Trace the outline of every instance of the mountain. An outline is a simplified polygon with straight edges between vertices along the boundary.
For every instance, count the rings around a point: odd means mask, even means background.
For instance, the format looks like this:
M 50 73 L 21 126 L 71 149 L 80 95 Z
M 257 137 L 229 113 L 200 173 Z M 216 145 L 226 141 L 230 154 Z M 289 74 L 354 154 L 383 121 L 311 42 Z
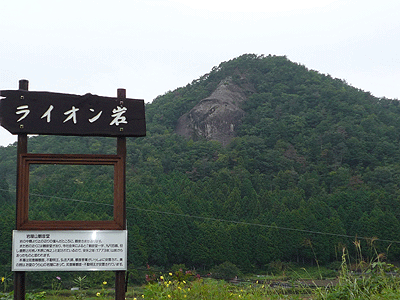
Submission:
M 331 263 L 339 257 L 338 250 L 345 246 L 354 254 L 353 241 L 359 237 L 368 257 L 376 251 L 385 252 L 388 259 L 397 260 L 400 253 L 400 163 L 400 108 L 397 100 L 375 97 L 340 80 L 289 61 L 285 56 L 262 56 L 246 54 L 216 66 L 208 73 L 187 85 L 168 92 L 146 105 L 147 137 L 127 139 L 127 194 L 130 264 L 137 266 L 152 264 L 167 266 L 177 264 L 206 269 L 225 261 L 233 262 L 244 271 L 267 270 L 270 263 L 277 260 L 301 263 Z M 112 201 L 112 173 L 106 168 L 59 168 L 55 166 L 40 166 L 30 171 L 30 217 L 39 219 L 72 218 L 107 219 L 113 213 L 104 207 Z M 115 138 L 38 136 L 29 138 L 29 151 L 37 153 L 115 153 Z M 0 148 L 0 172 L 4 177 L 0 192 L 15 186 L 16 145 Z M 0 202 L 6 209 L 0 212 L 0 230 L 4 236 L 11 234 L 13 214 L 12 193 L 0 193 Z M 7 264 L 8 258 L 3 253 L 0 263 Z M 368 238 L 376 237 L 373 249 Z

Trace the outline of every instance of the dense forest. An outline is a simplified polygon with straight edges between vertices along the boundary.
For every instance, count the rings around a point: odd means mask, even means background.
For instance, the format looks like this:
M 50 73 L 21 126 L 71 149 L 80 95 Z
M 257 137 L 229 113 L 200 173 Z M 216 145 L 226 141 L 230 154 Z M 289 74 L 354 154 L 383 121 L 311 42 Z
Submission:
M 367 256 L 371 254 L 368 246 L 373 238 L 377 251 L 383 252 L 390 261 L 398 261 L 400 253 L 400 108 L 398 100 L 378 98 L 339 79 L 308 69 L 281 56 L 262 56 L 247 54 L 220 64 L 205 75 L 187 85 L 165 93 L 146 105 L 147 137 L 127 139 L 127 210 L 129 237 L 129 265 L 133 268 L 148 265 L 168 266 L 184 263 L 187 267 L 206 270 L 226 261 L 236 264 L 244 272 L 265 270 L 271 262 L 279 261 L 309 264 L 315 263 L 326 264 L 340 260 L 342 248 L 354 249 L 354 240 L 360 240 Z M 30 219 L 104 220 L 112 217 L 113 172 L 107 167 L 71 166 L 40 166 L 30 170 Z M 251 86 L 241 107 L 245 113 L 233 139 L 228 145 L 198 137 L 188 139 L 174 133 L 178 119 L 214 91 L 220 82 L 229 77 L 238 86 Z M 0 249 L 0 265 L 11 265 L 11 239 L 15 214 L 16 146 L 0 147 Z M 115 154 L 117 142 L 112 138 L 48 136 L 29 137 L 28 150 L 34 153 L 96 153 Z

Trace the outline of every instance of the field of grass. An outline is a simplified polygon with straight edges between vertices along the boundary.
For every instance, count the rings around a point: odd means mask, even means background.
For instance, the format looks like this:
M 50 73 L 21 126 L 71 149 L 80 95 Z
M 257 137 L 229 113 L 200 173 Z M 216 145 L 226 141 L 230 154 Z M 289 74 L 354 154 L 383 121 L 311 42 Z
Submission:
M 208 279 L 200 279 L 190 282 L 171 280 L 163 280 L 156 283 L 151 283 L 141 287 L 129 287 L 125 299 L 197 299 L 298 299 L 400 299 L 400 286 L 398 278 L 391 276 L 381 274 L 377 276 L 373 275 L 367 276 L 346 276 L 346 278 L 341 278 L 336 286 L 324 287 L 313 287 L 311 279 L 311 284 L 303 285 L 296 285 L 294 281 L 288 281 L 292 285 L 270 285 L 271 280 L 252 283 L 244 282 L 232 284 L 222 280 Z M 86 289 L 81 291 L 59 290 L 58 291 L 50 290 L 34 294 L 30 293 L 27 298 L 32 300 L 41 299 L 55 300 L 58 299 L 114 299 L 114 293 L 113 289 L 104 288 L 100 290 Z M 4 294 L 0 299 L 13 299 L 12 294 Z M 282 282 L 275 279 L 274 282 Z
M 391 273 L 387 273 L 383 268 L 392 269 L 391 265 L 375 265 L 376 270 L 360 275 L 342 274 L 338 279 L 335 286 L 329 284 L 316 286 L 321 282 L 330 283 L 329 279 L 322 280 L 309 278 L 299 279 L 282 278 L 281 276 L 256 276 L 234 283 L 208 278 L 196 279 L 192 281 L 178 280 L 167 274 L 158 278 L 157 282 L 149 283 L 143 286 L 129 287 L 125 299 L 194 299 L 272 299 L 319 299 L 325 300 L 336 299 L 400 299 L 400 285 L 399 278 Z M 80 291 L 62 290 L 49 290 L 37 293 L 29 293 L 26 298 L 34 300 L 41 299 L 53 300 L 60 299 L 72 299 L 76 300 L 83 299 L 114 299 L 114 290 L 105 285 L 100 289 L 85 289 Z M 0 299 L 13 299 L 12 293 L 0 295 Z
M 125 299 L 152 299 L 157 300 L 182 299 L 213 299 L 217 300 L 250 299 L 254 300 L 261 299 L 298 299 L 328 300 L 339 299 L 343 300 L 352 299 L 372 300 L 383 299 L 400 299 L 400 273 L 397 267 L 382 261 L 382 255 L 377 255 L 373 261 L 367 263 L 360 258 L 356 264 L 348 264 L 348 256 L 344 248 L 342 262 L 337 271 L 322 267 L 308 268 L 293 267 L 277 268 L 277 274 L 242 276 L 233 280 L 225 280 L 202 277 L 190 271 L 185 272 L 181 270 L 168 272 L 160 275 L 156 274 L 146 275 L 147 284 L 141 286 L 129 287 Z M 41 299 L 53 300 L 58 299 L 72 300 L 114 299 L 114 290 L 105 280 L 98 289 L 93 289 L 84 287 L 84 278 L 79 277 L 76 282 L 81 288 L 77 290 L 71 290 L 63 289 L 62 284 L 54 285 L 52 289 L 34 293 L 28 293 L 26 299 L 36 300 Z M 0 299 L 8 300 L 13 298 L 12 292 L 4 292 L 0 294 Z M 3 276 L 2 281 L 3 289 L 5 286 L 5 280 Z

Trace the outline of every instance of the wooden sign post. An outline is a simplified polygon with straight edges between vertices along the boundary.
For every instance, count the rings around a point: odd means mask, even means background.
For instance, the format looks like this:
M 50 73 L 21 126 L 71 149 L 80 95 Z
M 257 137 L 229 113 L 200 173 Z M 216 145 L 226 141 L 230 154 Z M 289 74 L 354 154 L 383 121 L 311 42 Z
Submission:
M 25 272 L 21 271 L 16 271 L 14 274 L 14 299 L 16 300 L 25 299 Z M 18 136 L 17 157 L 17 186 L 21 184 L 18 181 L 20 174 L 20 167 L 19 169 L 21 155 L 26 154 L 27 152 L 27 133 L 19 133 Z M 18 224 L 18 212 L 22 210 L 21 204 L 19 202 L 20 195 L 17 188 L 16 198 L 17 196 L 16 207 L 16 224 Z M 24 91 L 28 91 L 29 82 L 26 80 L 19 80 L 19 89 Z M 16 229 L 19 230 L 18 225 L 16 225 Z
M 144 108 L 144 101 L 136 99 L 127 99 L 125 89 L 117 89 L 117 98 L 101 97 L 89 94 L 82 96 L 41 92 L 28 92 L 28 80 L 19 80 L 19 90 L 14 91 L 0 91 L 0 95 L 7 98 L 0 100 L 0 117 L 1 125 L 14 134 L 18 134 L 17 167 L 16 230 L 122 230 L 126 230 L 126 197 L 125 186 L 126 156 L 126 136 L 136 137 L 145 136 L 146 132 Z M 114 218 L 110 221 L 61 221 L 29 220 L 29 168 L 31 164 L 97 165 L 114 165 Z M 27 134 L 79 135 L 84 136 L 92 135 L 97 136 L 112 136 L 117 137 L 117 155 L 85 154 L 32 154 L 27 152 Z M 25 299 L 25 271 L 14 271 L 14 299 L 19 300 Z M 125 271 L 115 267 L 115 299 L 120 300 L 125 299 Z

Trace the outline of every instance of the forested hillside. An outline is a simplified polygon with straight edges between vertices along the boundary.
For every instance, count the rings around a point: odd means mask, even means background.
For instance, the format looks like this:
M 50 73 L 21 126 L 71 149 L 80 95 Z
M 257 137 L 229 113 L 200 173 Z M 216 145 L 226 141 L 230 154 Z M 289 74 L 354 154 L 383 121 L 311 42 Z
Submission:
M 352 252 L 355 237 L 360 237 L 364 247 L 369 243 L 362 237 L 379 238 L 374 244 L 392 260 L 398 260 L 400 253 L 400 168 L 399 157 L 400 109 L 398 100 L 379 99 L 344 82 L 289 61 L 286 57 L 244 55 L 213 68 L 208 74 L 185 86 L 168 92 L 146 105 L 147 136 L 143 138 L 128 138 L 127 143 L 127 194 L 129 242 L 129 262 L 130 266 L 184 264 L 188 267 L 207 269 L 226 261 L 234 263 L 245 272 L 266 268 L 270 262 L 281 260 L 302 263 L 327 263 L 340 259 L 342 247 L 346 246 Z M 112 172 L 107 168 L 40 166 L 30 171 L 30 217 L 38 219 L 108 219 L 112 214 Z M 209 97 L 221 82 L 228 78 L 245 92 L 246 100 L 240 104 L 244 115 L 235 131 L 235 136 L 227 146 L 198 136 L 188 139 L 174 133 L 179 118 L 197 105 L 200 100 Z M 16 149 L 14 145 L 0 148 L 0 215 L 1 249 L 11 249 L 11 234 L 14 220 Z M 115 153 L 115 138 L 39 136 L 29 138 L 29 152 L 42 153 Z M 0 252 L 0 264 L 10 264 L 10 251 Z

